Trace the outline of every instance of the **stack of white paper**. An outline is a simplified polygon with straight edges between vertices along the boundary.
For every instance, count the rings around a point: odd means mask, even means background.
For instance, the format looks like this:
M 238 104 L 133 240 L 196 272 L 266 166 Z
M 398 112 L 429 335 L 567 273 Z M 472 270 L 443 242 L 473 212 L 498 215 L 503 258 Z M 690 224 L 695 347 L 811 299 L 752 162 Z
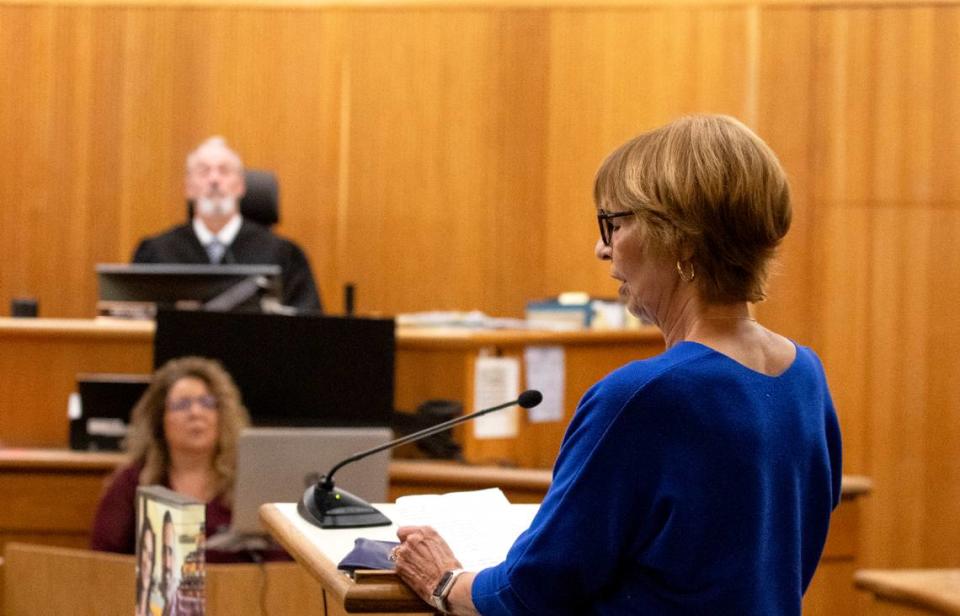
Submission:
M 392 518 L 396 526 L 417 525 L 431 525 L 447 542 L 465 569 L 475 571 L 500 563 L 518 536 L 528 528 L 537 510 L 539 505 L 511 505 L 502 492 L 496 488 L 484 490 L 452 493 L 441 495 L 424 495 L 401 497 L 397 499 Z

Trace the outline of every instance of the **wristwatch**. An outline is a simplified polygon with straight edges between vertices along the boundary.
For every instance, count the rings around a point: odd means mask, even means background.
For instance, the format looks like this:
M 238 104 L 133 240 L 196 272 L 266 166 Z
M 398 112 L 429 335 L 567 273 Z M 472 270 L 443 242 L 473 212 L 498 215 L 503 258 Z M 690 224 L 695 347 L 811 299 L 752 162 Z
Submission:
M 431 595 L 431 602 L 441 613 L 448 613 L 447 598 L 457 578 L 466 571 L 462 569 L 454 569 L 444 572 Z

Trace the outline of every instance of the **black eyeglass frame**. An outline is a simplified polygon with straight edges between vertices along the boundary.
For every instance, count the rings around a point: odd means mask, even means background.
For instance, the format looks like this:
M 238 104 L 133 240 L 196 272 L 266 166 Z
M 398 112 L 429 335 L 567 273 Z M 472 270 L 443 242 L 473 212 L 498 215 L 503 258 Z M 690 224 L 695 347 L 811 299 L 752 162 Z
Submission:
M 611 245 L 612 235 L 615 230 L 610 220 L 615 218 L 633 215 L 636 214 L 630 210 L 615 212 L 606 212 L 602 210 L 598 210 L 597 218 L 600 232 L 601 239 L 604 245 L 608 247 Z

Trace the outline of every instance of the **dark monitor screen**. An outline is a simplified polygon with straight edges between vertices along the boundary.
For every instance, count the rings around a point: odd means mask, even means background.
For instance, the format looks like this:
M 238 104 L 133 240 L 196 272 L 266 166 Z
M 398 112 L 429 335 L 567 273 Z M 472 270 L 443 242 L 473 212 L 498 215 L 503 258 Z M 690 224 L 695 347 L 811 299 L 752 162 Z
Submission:
M 102 374 L 77 374 L 77 392 L 79 396 L 79 413 L 70 419 L 70 444 L 72 449 L 85 450 L 120 450 L 122 440 L 126 435 L 130 420 L 131 411 L 148 387 L 151 380 L 150 375 L 100 373 Z
M 279 298 L 281 291 L 281 268 L 277 265 L 265 265 L 161 264 L 97 264 L 96 269 L 99 288 L 98 313 L 141 316 L 137 313 L 147 312 L 149 317 L 158 309 L 181 308 L 231 310 L 259 310 L 262 297 Z
M 255 426 L 390 426 L 394 400 L 395 327 L 392 319 L 377 319 L 186 311 L 162 311 L 158 313 L 154 347 L 154 364 L 157 368 L 172 358 L 195 355 L 219 360 L 237 383 Z

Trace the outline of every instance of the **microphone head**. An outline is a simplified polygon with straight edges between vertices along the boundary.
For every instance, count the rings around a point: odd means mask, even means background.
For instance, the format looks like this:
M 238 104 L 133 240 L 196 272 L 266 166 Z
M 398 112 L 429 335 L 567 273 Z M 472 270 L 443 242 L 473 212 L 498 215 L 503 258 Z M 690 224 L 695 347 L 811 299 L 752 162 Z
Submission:
M 543 397 L 541 392 L 537 390 L 526 390 L 518 396 L 518 405 L 525 409 L 529 409 L 534 407 L 541 403 Z

